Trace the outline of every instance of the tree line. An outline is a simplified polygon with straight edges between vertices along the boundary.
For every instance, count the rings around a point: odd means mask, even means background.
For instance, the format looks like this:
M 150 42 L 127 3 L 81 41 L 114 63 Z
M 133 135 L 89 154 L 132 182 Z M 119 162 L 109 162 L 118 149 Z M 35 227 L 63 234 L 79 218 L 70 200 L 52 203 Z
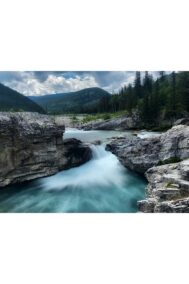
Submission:
M 141 72 L 137 71 L 135 77 L 134 83 L 127 86 L 122 87 L 118 92 L 107 97 L 102 98 L 99 104 L 96 109 L 96 111 L 101 112 L 115 112 L 119 111 L 124 110 L 130 113 L 134 110 L 137 110 L 140 114 L 141 118 L 145 122 L 149 124 L 154 125 L 159 121 L 165 119 L 176 119 L 181 117 L 186 116 L 189 111 L 189 72 L 174 72 L 167 74 L 163 71 L 160 71 L 156 79 L 148 72 L 145 72 L 144 76 L 141 75 Z

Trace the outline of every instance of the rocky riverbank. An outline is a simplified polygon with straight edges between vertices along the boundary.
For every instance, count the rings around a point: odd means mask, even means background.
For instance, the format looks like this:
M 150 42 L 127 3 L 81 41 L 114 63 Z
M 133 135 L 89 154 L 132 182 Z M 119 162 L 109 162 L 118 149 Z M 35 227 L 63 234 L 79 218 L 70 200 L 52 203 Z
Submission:
M 119 159 L 123 165 L 139 173 L 144 173 L 151 167 L 167 163 L 176 162 L 189 158 L 189 126 L 185 125 L 179 125 L 175 126 L 166 132 L 158 136 L 150 138 L 141 138 L 134 136 L 129 136 L 121 138 L 115 138 L 108 144 L 106 148 L 116 155 Z
M 189 158 L 179 163 L 169 164 L 163 166 L 153 167 L 148 170 L 145 175 L 149 183 L 147 189 L 148 198 L 144 200 L 138 202 L 139 209 L 140 211 L 149 213 L 152 212 L 170 212 L 175 213 L 179 212 L 183 213 L 185 212 L 189 213 Z
M 90 159 L 92 154 L 89 147 L 76 139 L 63 140 L 64 126 L 56 124 L 52 117 L 35 113 L 11 113 L 1 112 L 0 115 L 0 188 L 13 183 L 18 183 L 42 177 L 52 175 L 61 170 L 80 165 Z
M 146 177 L 149 183 L 147 190 L 147 199 L 139 202 L 139 210 L 143 212 L 189 212 L 189 152 L 189 125 L 176 125 L 168 131 L 157 137 L 150 138 L 128 137 L 113 140 L 106 148 L 116 155 L 124 166 L 141 174 L 145 174 Z
M 143 123 L 142 123 L 138 113 L 133 113 L 132 115 L 128 116 L 123 116 L 115 118 L 108 119 L 106 120 L 100 119 L 96 121 L 92 121 L 84 124 L 81 126 L 82 129 L 87 130 L 123 130 L 136 129 L 140 129 L 144 127 Z
M 171 128 L 174 124 L 175 123 L 175 119 L 169 119 L 163 118 L 163 117 L 154 123 L 149 121 L 148 123 L 143 120 L 140 114 L 140 112 L 136 110 L 129 114 L 120 115 L 116 117 L 116 113 L 108 114 L 107 112 L 107 116 L 110 116 L 110 118 L 105 120 L 106 116 L 105 114 L 104 119 L 102 118 L 95 119 L 86 123 L 80 124 L 79 123 L 77 127 L 79 127 L 85 130 L 136 130 L 147 129 L 151 130 L 153 129 L 157 131 L 158 130 L 162 131 L 163 130 Z M 179 122 L 180 121 L 189 121 L 188 114 L 185 114 L 185 117 L 179 119 L 178 124 Z

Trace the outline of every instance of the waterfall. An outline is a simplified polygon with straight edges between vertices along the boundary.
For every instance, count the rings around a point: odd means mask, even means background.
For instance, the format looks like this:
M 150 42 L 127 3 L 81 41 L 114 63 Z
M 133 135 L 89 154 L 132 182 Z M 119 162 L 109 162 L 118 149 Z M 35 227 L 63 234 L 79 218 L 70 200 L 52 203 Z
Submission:
M 5 212 L 137 212 L 137 201 L 144 198 L 146 182 L 140 177 L 129 171 L 122 166 L 116 156 L 105 150 L 105 144 L 97 145 L 91 145 L 92 155 L 92 159 L 86 163 L 78 167 L 62 171 L 54 175 L 21 185 L 15 185 L 0 191 L 0 202 L 1 204 L 0 211 Z M 104 143 L 106 143 L 110 137 L 118 136 L 120 133 L 113 131 L 93 131 L 67 130 L 64 136 L 67 138 L 76 138 L 89 143 L 99 139 Z
M 46 190 L 62 190 L 68 187 L 76 188 L 87 188 L 90 190 L 91 187 L 108 187 L 112 186 L 117 187 L 123 187 L 125 180 L 125 169 L 119 162 L 116 156 L 114 156 L 111 152 L 107 152 L 104 145 L 91 145 L 92 153 L 92 159 L 88 162 L 84 164 L 79 167 L 66 170 L 51 177 L 45 178 L 41 180 Z

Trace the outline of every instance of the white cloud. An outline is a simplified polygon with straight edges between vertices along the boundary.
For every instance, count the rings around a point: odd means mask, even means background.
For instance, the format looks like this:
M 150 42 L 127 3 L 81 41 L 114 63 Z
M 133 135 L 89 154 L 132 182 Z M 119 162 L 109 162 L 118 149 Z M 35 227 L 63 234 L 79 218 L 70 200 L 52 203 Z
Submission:
M 126 85 L 131 84 L 134 82 L 135 74 L 135 72 L 131 71 L 132 72 L 122 71 L 113 71 L 109 76 L 107 83 L 107 85 L 103 87 L 105 89 L 111 93 L 117 92 L 122 87 Z
M 27 96 L 36 96 L 48 94 L 60 93 L 76 91 L 86 88 L 93 87 L 100 87 L 112 93 L 117 91 L 125 85 L 132 84 L 134 81 L 135 75 L 135 71 L 92 71 L 62 72 L 57 72 L 43 71 L 37 72 L 0 72 L 0 81 L 4 84 L 10 87 Z M 150 72 L 154 78 L 157 78 L 159 72 Z M 144 72 L 140 73 L 143 79 Z
M 67 79 L 62 76 L 57 76 L 53 74 L 48 75 L 48 76 L 45 81 L 41 81 L 37 79 L 32 72 L 22 72 L 20 80 L 16 79 L 10 81 L 5 82 L 6 85 L 10 87 L 27 96 L 29 96 L 33 95 L 33 96 L 58 93 L 62 92 L 66 92 L 77 91 L 86 88 L 98 86 L 98 84 L 93 76 L 87 75 L 83 77 L 78 76 L 78 75 L 73 78 L 67 78 Z

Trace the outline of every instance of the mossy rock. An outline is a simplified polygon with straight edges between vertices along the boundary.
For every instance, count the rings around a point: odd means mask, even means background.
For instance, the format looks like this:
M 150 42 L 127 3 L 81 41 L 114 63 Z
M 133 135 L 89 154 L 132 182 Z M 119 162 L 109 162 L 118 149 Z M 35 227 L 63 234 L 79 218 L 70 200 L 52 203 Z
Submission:
M 166 188 L 174 188 L 178 189 L 179 187 L 180 186 L 174 183 L 168 182 L 166 186 Z

